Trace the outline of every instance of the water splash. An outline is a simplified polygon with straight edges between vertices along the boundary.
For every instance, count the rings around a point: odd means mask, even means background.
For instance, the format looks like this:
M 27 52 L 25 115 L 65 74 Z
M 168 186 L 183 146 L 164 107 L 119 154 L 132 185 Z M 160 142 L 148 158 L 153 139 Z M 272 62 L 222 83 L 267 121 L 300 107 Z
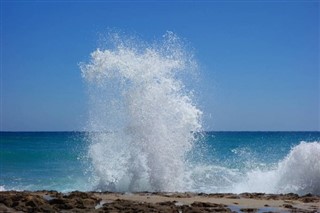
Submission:
M 320 142 L 313 142 L 309 143 L 305 142 L 301 142 L 298 146 L 294 147 L 289 154 L 284 160 L 280 162 L 277 171 L 279 175 L 279 181 L 277 182 L 277 186 L 280 191 L 290 192 L 291 191 L 297 191 L 301 194 L 311 193 L 316 194 L 320 194 Z
M 0 193 L 2 191 L 6 191 L 5 187 L 1 185 L 0 186 Z
M 202 112 L 197 108 L 192 100 L 192 94 L 185 89 L 183 82 L 179 79 L 179 75 L 195 68 L 196 64 L 191 55 L 184 50 L 183 45 L 179 38 L 169 31 L 165 34 L 162 42 L 148 45 L 130 40 L 122 39 L 117 35 L 113 35 L 114 49 L 98 49 L 91 54 L 91 61 L 87 64 L 81 64 L 82 75 L 88 82 L 90 89 L 91 105 L 89 129 L 100 132 L 90 133 L 89 138 L 90 142 L 88 155 L 92 162 L 93 170 L 93 179 L 98 189 L 121 191 L 139 191 L 144 190 L 155 191 L 180 191 L 185 189 L 186 154 L 192 149 L 195 138 L 194 133 L 202 129 L 200 120 Z
M 251 171 L 246 174 L 246 179 L 235 186 L 235 192 L 241 192 L 245 191 L 252 192 L 286 193 L 295 192 L 293 193 L 304 194 L 311 193 L 316 194 L 320 194 L 320 142 L 303 142 L 292 148 L 289 154 L 272 169 L 262 170 L 257 169 Z
M 201 117 L 202 113 L 195 105 L 192 94 L 186 88 L 181 76 L 192 73 L 196 68 L 196 63 L 192 56 L 186 51 L 183 44 L 177 36 L 168 31 L 164 36 L 162 41 L 150 44 L 139 42 L 135 39 L 126 39 L 116 34 L 111 37 L 112 47 L 103 49 L 98 49 L 91 54 L 91 61 L 87 64 L 81 64 L 83 78 L 87 81 L 90 95 L 90 114 L 88 124 L 88 139 L 89 143 L 88 157 L 91 162 L 91 181 L 94 190 L 129 191 L 188 191 L 212 193 L 217 192 L 228 192 L 239 193 L 246 192 L 287 193 L 292 192 L 300 194 L 311 193 L 320 194 L 320 142 L 302 142 L 293 148 L 284 159 L 273 165 L 259 165 L 256 161 L 258 156 L 253 157 L 251 151 L 243 147 L 231 151 L 239 156 L 239 164 L 248 163 L 244 166 L 229 166 L 225 164 L 209 163 L 200 160 L 202 152 L 198 153 L 198 146 L 197 132 L 201 131 Z

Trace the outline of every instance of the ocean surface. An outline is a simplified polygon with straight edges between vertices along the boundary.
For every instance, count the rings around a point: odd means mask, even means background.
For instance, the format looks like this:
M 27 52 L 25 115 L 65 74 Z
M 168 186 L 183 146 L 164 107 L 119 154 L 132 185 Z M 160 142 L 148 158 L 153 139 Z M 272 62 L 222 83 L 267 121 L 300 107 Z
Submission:
M 205 132 L 197 136 L 190 151 L 184 156 L 185 162 L 181 171 L 185 174 L 177 180 L 182 183 L 180 189 L 172 189 L 172 191 L 189 191 L 213 193 L 218 192 L 260 192 L 281 193 L 292 192 L 301 194 L 308 193 L 320 194 L 320 132 Z M 116 168 L 109 169 L 105 174 L 101 170 L 97 170 L 97 165 L 102 166 L 115 165 L 112 159 L 118 161 L 122 158 L 126 158 L 125 153 L 119 156 L 115 153 L 111 153 L 114 157 L 101 157 L 100 162 L 92 158 L 92 134 L 105 136 L 111 133 L 59 132 L 1 132 L 0 149 L 0 190 L 56 190 L 65 192 L 75 190 L 87 191 L 92 190 L 131 191 L 163 191 L 152 185 L 152 178 L 162 178 L 149 176 L 142 178 L 138 187 L 130 188 L 131 183 L 138 179 L 130 169 Z M 152 166 L 162 162 L 152 162 L 146 174 L 152 174 Z M 111 171 L 113 179 L 104 180 L 104 176 L 110 176 Z M 169 185 L 174 178 L 165 180 Z M 109 150 L 115 151 L 116 149 L 110 145 Z M 130 176 L 131 180 L 124 180 Z M 127 165 L 122 167 L 132 168 Z M 134 160 L 128 162 L 134 164 Z
M 213 193 L 220 192 L 240 193 L 245 192 L 286 193 L 290 192 L 302 194 L 309 193 L 320 194 L 320 132 L 203 132 L 202 120 L 206 115 L 197 104 L 197 98 L 192 86 L 195 81 L 199 67 L 194 55 L 179 37 L 169 31 L 159 40 L 147 42 L 119 34 L 110 34 L 105 44 L 91 53 L 89 62 L 80 62 L 81 74 L 86 85 L 88 97 L 88 119 L 82 128 L 87 132 L 2 132 L 0 151 L 0 190 L 47 190 L 70 191 L 74 190 L 89 191 L 93 190 L 123 192 L 147 191 L 182 192 L 188 191 Z

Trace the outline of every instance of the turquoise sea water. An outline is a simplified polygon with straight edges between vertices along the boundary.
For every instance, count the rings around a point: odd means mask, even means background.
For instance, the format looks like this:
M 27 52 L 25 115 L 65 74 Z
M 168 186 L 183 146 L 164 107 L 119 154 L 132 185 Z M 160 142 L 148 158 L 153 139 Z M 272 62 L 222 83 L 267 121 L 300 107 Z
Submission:
M 320 132 L 206 132 L 195 144 L 193 149 L 185 156 L 190 166 L 185 170 L 193 170 L 191 176 L 194 184 L 192 188 L 186 188 L 186 191 L 222 192 L 227 191 L 233 192 L 250 191 L 250 187 L 246 186 L 250 181 L 250 174 L 255 171 L 257 176 L 261 175 L 265 178 L 274 178 L 273 176 L 283 175 L 280 170 L 299 170 L 303 168 L 290 168 L 295 166 L 310 167 L 310 174 L 304 174 L 307 180 L 320 180 L 320 168 L 313 168 L 319 166 L 320 156 L 319 150 L 313 148 L 311 152 L 307 149 L 305 144 L 312 144 L 318 148 L 320 139 Z M 93 162 L 87 157 L 88 148 L 91 144 L 85 132 L 1 132 L 0 149 L 0 190 L 57 190 L 61 191 L 82 190 L 102 190 L 94 182 L 94 177 L 92 167 Z M 298 177 L 287 186 L 269 190 L 273 192 L 286 192 L 290 191 L 297 192 L 291 184 L 305 184 L 303 177 Z M 303 189 L 302 193 L 309 192 L 318 193 L 320 188 L 319 182 L 314 181 Z M 301 156 L 306 162 L 295 163 L 297 156 Z M 268 191 L 268 189 L 256 187 L 251 190 Z M 293 151 L 295 147 L 298 147 L 296 156 Z M 278 165 L 286 159 L 289 161 Z M 308 142 L 301 145 L 301 141 Z M 278 182 L 285 181 L 286 177 Z M 265 185 L 264 182 L 258 184 Z M 274 175 L 270 174 L 275 171 Z
M 74 183 L 75 180 L 82 177 L 84 172 L 82 164 L 79 159 L 84 151 L 85 142 L 83 133 L 65 132 L 1 132 L 1 147 L 0 151 L 1 155 L 1 174 L 0 185 L 6 189 L 28 190 L 51 189 L 64 190 L 73 189 Z

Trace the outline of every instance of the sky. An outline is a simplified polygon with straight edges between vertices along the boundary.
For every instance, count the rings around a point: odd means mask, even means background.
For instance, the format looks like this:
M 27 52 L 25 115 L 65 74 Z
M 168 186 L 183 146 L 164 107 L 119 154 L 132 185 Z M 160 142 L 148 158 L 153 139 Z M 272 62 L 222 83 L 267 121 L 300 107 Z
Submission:
M 166 31 L 172 31 L 187 42 L 191 47 L 199 65 L 199 80 L 195 87 L 198 106 L 204 112 L 203 119 L 204 130 L 222 131 L 320 131 L 319 24 L 319 1 L 158 1 L 31 1 L 9 1 L 3 0 L 1 6 L 1 131 L 72 131 L 83 130 L 88 114 L 88 100 L 85 83 L 81 76 L 79 63 L 89 61 L 90 53 L 99 47 L 99 38 L 110 29 L 114 29 L 139 36 L 141 40 L 151 41 L 162 37 Z

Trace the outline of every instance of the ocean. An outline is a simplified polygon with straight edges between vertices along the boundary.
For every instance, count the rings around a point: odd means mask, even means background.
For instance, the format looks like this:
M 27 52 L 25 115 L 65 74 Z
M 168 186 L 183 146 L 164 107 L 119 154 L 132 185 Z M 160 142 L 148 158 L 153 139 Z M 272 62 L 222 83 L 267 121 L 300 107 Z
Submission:
M 98 154 L 100 157 L 99 161 L 92 158 L 92 134 L 106 137 L 112 133 L 60 132 L 1 132 L 0 149 L 0 190 L 56 190 L 66 192 L 75 190 L 86 191 L 96 190 L 101 191 L 107 190 L 112 191 L 188 191 L 212 193 L 221 192 L 231 192 L 235 193 L 248 192 L 284 193 L 292 192 L 302 194 L 309 193 L 320 194 L 320 132 L 207 132 L 198 134 L 192 148 L 184 157 L 184 168 L 178 171 L 185 173 L 181 176 L 165 180 L 170 186 L 170 181 L 181 184 L 178 188 L 166 189 L 158 188 L 156 180 L 168 177 L 152 177 L 152 169 L 162 162 L 147 163 L 146 177 L 135 176 L 132 165 L 119 164 L 123 159 L 127 159 L 125 152 L 120 155 L 113 153 L 111 157 Z M 139 179 L 141 180 L 135 188 L 129 188 L 131 184 Z M 100 167 L 111 168 L 104 175 Z M 117 148 L 108 145 L 109 150 L 115 151 Z M 134 164 L 135 160 L 129 160 L 124 163 Z M 105 180 L 104 176 L 113 177 Z M 164 153 L 163 160 L 167 157 Z M 126 147 L 133 150 L 134 147 Z M 111 167 L 122 166 L 122 168 Z
M 320 194 L 320 132 L 204 132 L 202 122 L 206 115 L 198 105 L 192 86 L 199 70 L 194 55 L 188 51 L 181 39 L 171 32 L 167 32 L 161 39 L 150 43 L 117 34 L 110 34 L 109 42 L 91 53 L 89 62 L 80 63 L 81 73 L 87 88 L 88 100 L 88 119 L 83 126 L 84 132 L 1 132 L 1 169 L 0 190 L 20 190 L 101 191 L 129 192 L 146 191 L 183 192 L 187 191 L 212 193 L 221 192 L 230 192 L 234 193 L 249 192 L 284 193 L 291 192 L 301 194 L 309 193 Z

